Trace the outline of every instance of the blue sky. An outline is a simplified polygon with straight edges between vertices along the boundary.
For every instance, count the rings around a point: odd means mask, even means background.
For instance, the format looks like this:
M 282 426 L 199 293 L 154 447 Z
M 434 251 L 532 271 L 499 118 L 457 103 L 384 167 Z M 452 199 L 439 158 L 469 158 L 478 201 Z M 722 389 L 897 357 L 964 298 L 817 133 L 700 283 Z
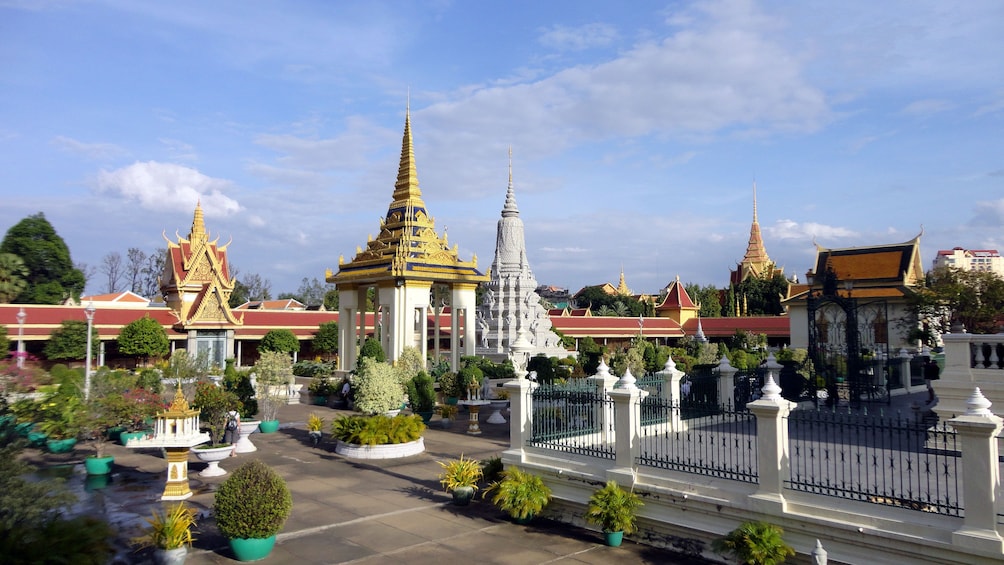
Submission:
M 210 231 L 229 246 L 233 265 L 271 280 L 273 292 L 294 291 L 302 278 L 321 278 L 375 233 L 393 191 L 409 89 L 418 176 L 430 212 L 466 260 L 476 253 L 482 270 L 489 268 L 507 182 L 508 146 L 512 146 L 514 184 L 534 273 L 539 282 L 571 288 L 617 280 L 621 268 L 634 292 L 655 292 L 672 279 L 722 286 L 745 251 L 752 215 L 752 184 L 757 183 L 759 219 L 770 258 L 802 280 L 816 249 L 902 242 L 922 231 L 922 259 L 928 269 L 938 248 L 1004 248 L 1004 5 L 996 0 L 847 2 L 732 1 L 662 2 L 549 1 L 187 2 L 0 0 L 0 231 L 41 210 L 70 246 L 74 260 L 97 267 L 108 252 L 163 247 L 162 232 L 187 234 L 196 200 L 201 198 Z M 103 291 L 98 274 L 87 291 Z

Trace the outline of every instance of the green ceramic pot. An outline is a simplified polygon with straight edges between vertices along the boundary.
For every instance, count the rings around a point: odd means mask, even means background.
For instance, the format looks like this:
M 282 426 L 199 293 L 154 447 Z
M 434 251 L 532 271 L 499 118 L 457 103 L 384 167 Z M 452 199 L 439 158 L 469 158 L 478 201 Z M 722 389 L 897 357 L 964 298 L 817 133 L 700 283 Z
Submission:
M 230 539 L 229 544 L 237 560 L 243 562 L 255 561 L 263 559 L 270 554 L 274 546 L 277 537 L 274 535 L 270 537 L 262 539 L 253 538 L 249 539 L 239 538 Z
M 327 400 L 328 400 L 327 396 L 319 396 L 315 395 L 312 400 L 314 405 L 323 406 L 327 405 Z
M 107 456 L 103 457 L 88 457 L 84 459 L 85 468 L 88 475 L 106 475 L 111 473 L 111 472 L 114 461 L 114 456 Z
M 618 547 L 621 545 L 623 538 L 623 531 L 618 531 L 616 532 L 604 532 L 605 542 L 607 546 L 614 547 Z
M 43 432 L 37 431 L 29 431 L 26 436 L 30 446 L 35 447 L 41 447 L 45 445 L 48 438 L 47 434 Z
M 261 433 L 266 434 L 270 433 L 274 433 L 278 430 L 279 426 L 279 422 L 276 418 L 276 420 L 269 420 L 263 421 L 259 423 L 259 429 Z
M 125 431 L 125 427 L 118 426 L 118 427 L 109 428 L 107 431 L 107 437 L 109 441 L 114 442 L 119 442 L 120 440 L 121 434 Z
M 453 502 L 455 505 L 462 506 L 467 506 L 473 498 L 475 493 L 474 487 L 470 486 L 465 486 L 463 487 L 458 487 L 452 490 Z
M 77 441 L 77 438 L 69 438 L 65 439 L 48 439 L 46 442 L 47 450 L 51 453 L 58 454 L 67 453 L 72 451 Z

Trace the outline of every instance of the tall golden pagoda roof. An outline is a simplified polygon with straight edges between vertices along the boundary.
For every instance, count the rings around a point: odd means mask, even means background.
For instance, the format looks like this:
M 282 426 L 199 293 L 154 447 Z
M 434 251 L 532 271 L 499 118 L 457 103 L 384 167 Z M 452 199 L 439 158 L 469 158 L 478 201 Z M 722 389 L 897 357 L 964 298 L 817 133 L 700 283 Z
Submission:
M 756 186 L 754 181 L 753 188 L 753 216 L 747 248 L 744 257 L 736 270 L 731 273 L 732 284 L 738 284 L 750 276 L 771 277 L 784 271 L 781 269 L 777 269 L 767 254 L 762 237 L 761 230 L 758 220 Z
M 399 168 L 392 199 L 385 217 L 380 220 L 380 231 L 376 238 L 369 237 L 365 248 L 357 247 L 355 258 L 347 263 L 340 257 L 337 275 L 327 271 L 325 280 L 330 283 L 377 282 L 383 280 L 397 280 L 412 279 L 476 283 L 489 280 L 488 276 L 478 271 L 476 254 L 470 262 L 459 259 L 459 246 L 450 248 L 446 233 L 441 236 L 436 233 L 434 219 L 429 215 L 420 190 L 414 154 L 409 109 L 406 115 Z

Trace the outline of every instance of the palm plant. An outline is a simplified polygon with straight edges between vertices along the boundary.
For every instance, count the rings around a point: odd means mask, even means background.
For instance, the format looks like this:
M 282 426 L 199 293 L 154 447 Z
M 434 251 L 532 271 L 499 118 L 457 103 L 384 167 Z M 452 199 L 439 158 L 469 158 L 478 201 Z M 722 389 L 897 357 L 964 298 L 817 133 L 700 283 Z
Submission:
M 608 481 L 604 487 L 594 492 L 589 501 L 585 515 L 586 521 L 600 525 L 605 532 L 622 532 L 629 535 L 635 531 L 635 514 L 638 507 L 643 505 L 637 493 L 620 488 L 615 481 Z
M 155 511 L 152 517 L 147 519 L 148 526 L 144 531 L 144 535 L 133 540 L 133 542 L 141 547 L 152 547 L 167 550 L 190 546 L 194 540 L 192 532 L 196 523 L 196 514 L 194 509 L 189 507 L 183 502 L 178 502 L 163 512 Z
M 540 477 L 524 471 L 517 467 L 512 467 L 502 472 L 501 480 L 492 483 L 485 491 L 483 497 L 491 497 L 491 501 L 501 510 L 507 513 L 514 519 L 518 521 L 527 521 L 541 512 L 551 499 L 551 489 L 545 485 Z
M 713 550 L 719 553 L 733 555 L 741 565 L 776 565 L 784 562 L 787 557 L 795 555 L 795 551 L 782 540 L 783 531 L 779 526 L 763 522 L 746 522 L 723 537 L 713 541 L 712 546 Z

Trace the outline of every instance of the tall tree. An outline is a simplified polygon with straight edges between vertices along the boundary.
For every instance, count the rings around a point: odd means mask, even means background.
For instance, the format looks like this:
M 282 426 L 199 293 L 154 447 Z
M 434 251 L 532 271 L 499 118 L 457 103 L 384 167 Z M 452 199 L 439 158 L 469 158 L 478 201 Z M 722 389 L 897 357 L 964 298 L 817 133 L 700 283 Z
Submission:
M 722 305 L 720 302 L 721 291 L 713 285 L 709 285 L 702 287 L 695 283 L 688 283 L 683 285 L 692 301 L 700 307 L 699 314 L 702 317 L 718 317 L 722 315 Z
M 163 272 L 167 258 L 167 248 L 161 248 L 156 250 L 147 257 L 141 272 L 141 281 L 138 293 L 147 298 L 153 299 L 160 297 L 160 287 L 161 283 L 160 278 Z
M 132 247 L 127 250 L 127 261 L 124 274 L 127 284 L 128 290 L 137 294 L 141 293 L 142 276 L 147 257 L 145 252 L 138 248 Z
M 899 321 L 900 325 L 905 325 L 913 329 L 910 337 L 923 340 L 933 346 L 938 335 L 952 331 L 952 324 L 961 324 L 968 333 L 996 333 L 999 329 L 999 314 L 1004 311 L 1004 279 L 990 271 L 963 271 L 947 267 L 939 267 L 927 272 L 925 286 L 909 296 L 908 315 Z M 921 323 L 922 329 L 916 331 L 917 320 Z
M 313 351 L 324 354 L 328 359 L 332 355 L 338 352 L 338 323 L 333 321 L 320 324 L 318 329 L 312 342 L 312 347 Z
M 110 252 L 104 256 L 99 270 L 105 277 L 105 292 L 110 293 L 114 293 L 121 290 L 121 283 L 123 275 L 123 260 L 122 255 L 118 252 Z
M 68 298 L 78 298 L 83 291 L 85 283 L 84 273 L 75 268 L 67 245 L 45 218 L 43 213 L 39 212 L 24 219 L 9 229 L 0 247 L 0 253 L 11 253 L 20 257 L 29 271 L 27 287 L 15 298 L 14 302 L 36 304 L 58 304 Z
M 324 303 L 326 294 L 335 288 L 333 284 L 321 282 L 318 278 L 309 279 L 304 276 L 299 287 L 295 293 L 282 293 L 278 295 L 278 299 L 292 298 L 306 305 L 320 305 Z
M 25 290 L 28 284 L 28 280 L 29 272 L 22 259 L 16 255 L 9 253 L 0 253 L 0 303 L 10 303 Z

